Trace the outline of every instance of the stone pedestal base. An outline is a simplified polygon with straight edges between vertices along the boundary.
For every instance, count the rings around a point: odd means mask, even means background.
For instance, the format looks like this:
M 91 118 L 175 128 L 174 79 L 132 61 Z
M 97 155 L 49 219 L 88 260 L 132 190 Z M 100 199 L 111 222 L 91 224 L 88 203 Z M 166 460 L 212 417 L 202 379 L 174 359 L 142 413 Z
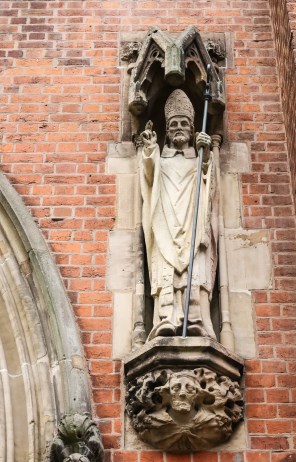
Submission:
M 243 403 L 238 381 L 242 375 L 243 363 L 239 357 L 229 352 L 217 342 L 209 338 L 191 337 L 187 338 L 177 337 L 155 338 L 139 350 L 128 357 L 125 363 L 125 371 L 127 388 L 126 403 L 127 412 L 136 431 L 141 439 L 158 449 L 173 452 L 188 452 L 209 449 L 228 440 L 231 436 L 234 425 L 242 419 L 242 411 Z

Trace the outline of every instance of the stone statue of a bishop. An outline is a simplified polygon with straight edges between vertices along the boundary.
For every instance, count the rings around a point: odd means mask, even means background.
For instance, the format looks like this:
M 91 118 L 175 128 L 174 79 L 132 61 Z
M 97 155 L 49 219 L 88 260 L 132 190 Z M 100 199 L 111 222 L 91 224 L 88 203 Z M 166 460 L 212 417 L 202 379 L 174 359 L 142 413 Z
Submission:
M 216 183 L 213 155 L 210 149 L 211 138 L 204 133 L 194 133 L 194 109 L 187 95 L 179 88 L 171 93 L 165 104 L 166 134 L 166 143 L 161 154 L 156 135 L 152 128 L 148 123 L 141 136 L 143 144 L 140 169 L 143 204 L 142 222 L 144 233 L 152 295 L 154 299 L 154 309 L 153 328 L 147 340 L 160 336 L 181 336 L 184 317 L 184 310 L 195 200 L 199 148 L 203 145 L 204 151 L 199 208 L 194 257 L 188 325 L 188 336 L 206 336 L 215 337 L 210 315 L 210 304 L 215 278 L 217 262 L 218 206 L 215 187 Z

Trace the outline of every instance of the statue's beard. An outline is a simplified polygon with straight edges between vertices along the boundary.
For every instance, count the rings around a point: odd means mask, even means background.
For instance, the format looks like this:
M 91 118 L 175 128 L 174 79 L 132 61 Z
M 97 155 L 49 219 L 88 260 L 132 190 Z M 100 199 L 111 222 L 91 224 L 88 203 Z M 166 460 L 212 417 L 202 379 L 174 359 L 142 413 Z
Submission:
M 181 148 L 182 147 L 189 141 L 187 137 L 185 136 L 183 132 L 178 132 L 174 135 L 173 139 L 173 143 L 177 148 Z

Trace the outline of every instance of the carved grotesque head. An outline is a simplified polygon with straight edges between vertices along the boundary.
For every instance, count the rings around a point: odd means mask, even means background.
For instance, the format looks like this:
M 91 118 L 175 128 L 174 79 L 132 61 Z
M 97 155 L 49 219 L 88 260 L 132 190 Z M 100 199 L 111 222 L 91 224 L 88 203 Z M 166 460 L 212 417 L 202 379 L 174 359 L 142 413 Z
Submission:
M 190 412 L 194 406 L 197 393 L 197 389 L 196 382 L 194 378 L 189 376 L 177 374 L 173 374 L 170 379 L 169 383 L 170 401 L 171 408 L 176 411 L 184 413 Z
M 162 404 L 166 407 L 168 411 L 171 410 L 176 413 L 186 415 L 191 413 L 195 408 L 198 400 L 200 389 L 195 376 L 194 372 L 188 371 L 183 371 L 179 372 L 172 372 L 164 386 L 158 388 L 157 390 L 162 400 Z
M 167 100 L 165 106 L 165 114 L 167 129 L 167 137 L 169 146 L 178 149 L 182 149 L 188 146 L 193 137 L 194 109 L 188 97 L 182 90 L 178 89 L 178 90 L 173 91 Z

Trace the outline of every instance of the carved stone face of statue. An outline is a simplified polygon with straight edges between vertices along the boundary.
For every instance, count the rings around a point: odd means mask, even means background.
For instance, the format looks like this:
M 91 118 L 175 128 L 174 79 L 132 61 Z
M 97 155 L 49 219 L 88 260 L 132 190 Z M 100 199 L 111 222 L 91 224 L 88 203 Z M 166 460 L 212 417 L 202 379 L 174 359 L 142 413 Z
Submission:
M 169 120 L 167 128 L 167 135 L 169 142 L 169 147 L 178 149 L 182 149 L 188 147 L 189 142 L 192 136 L 192 128 L 190 122 L 188 118 L 184 116 L 174 116 Z
M 193 407 L 197 392 L 197 388 L 195 384 L 194 379 L 187 376 L 179 377 L 174 375 L 170 380 L 170 389 L 171 405 L 172 409 L 178 412 L 186 413 L 190 412 Z

